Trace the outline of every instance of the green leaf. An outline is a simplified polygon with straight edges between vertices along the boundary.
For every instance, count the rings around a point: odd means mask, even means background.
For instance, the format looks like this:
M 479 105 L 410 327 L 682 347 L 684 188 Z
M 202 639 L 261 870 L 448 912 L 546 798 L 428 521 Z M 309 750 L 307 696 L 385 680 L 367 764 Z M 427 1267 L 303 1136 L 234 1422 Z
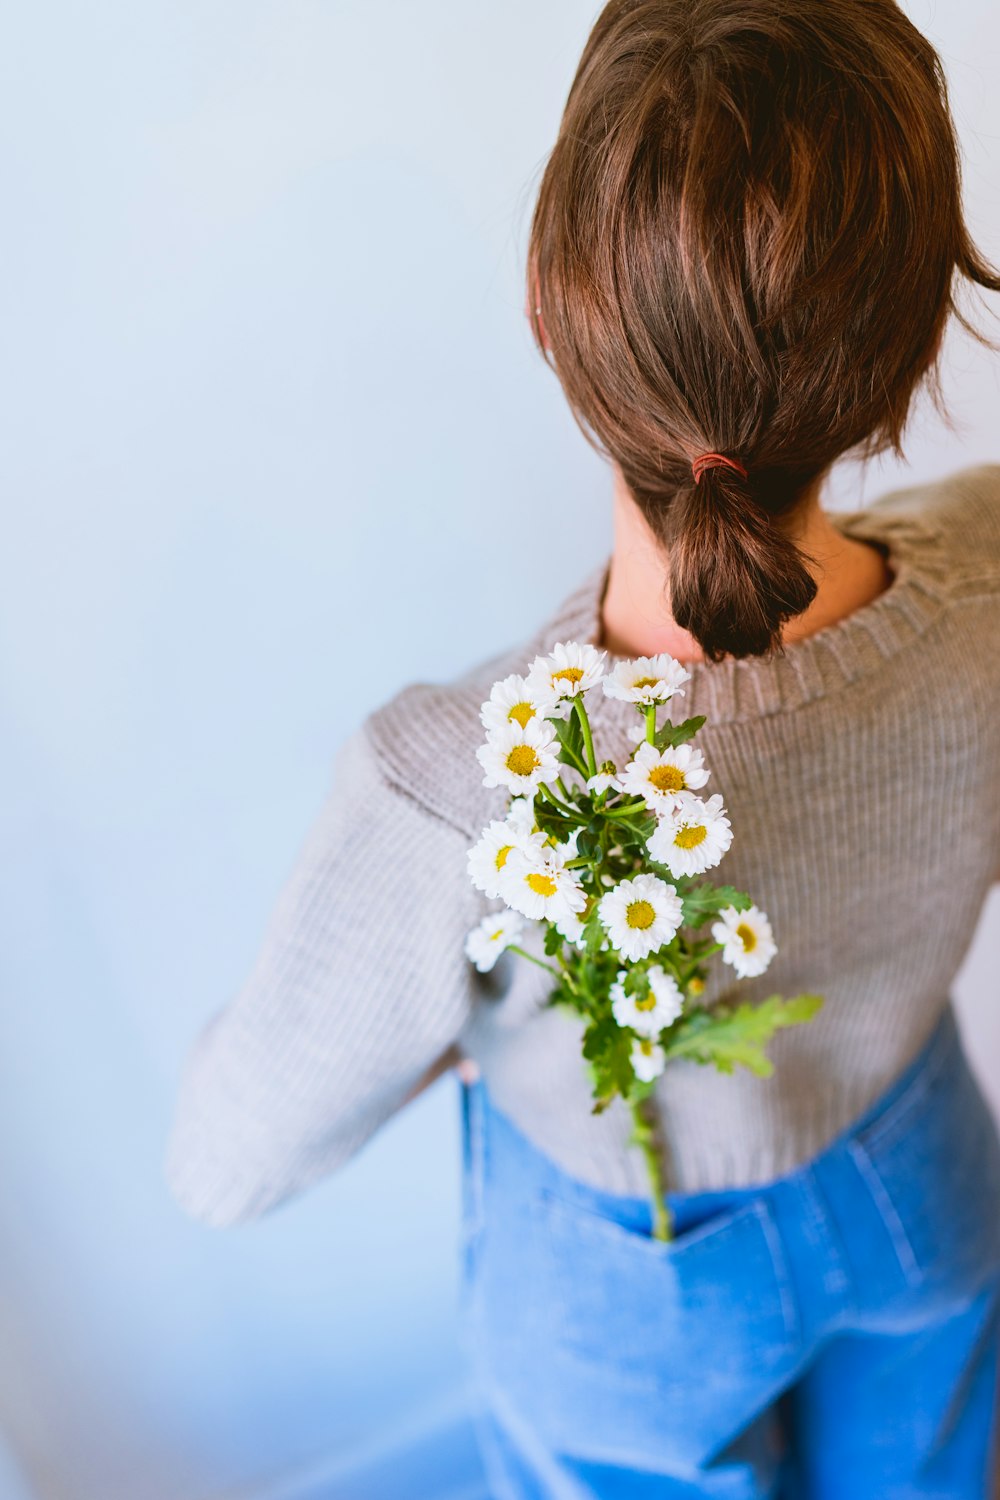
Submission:
M 690 1011 L 678 1025 L 676 1034 L 666 1047 L 668 1057 L 688 1057 L 700 1063 L 712 1063 L 721 1072 L 730 1074 L 738 1063 L 761 1077 L 773 1073 L 773 1064 L 763 1051 L 764 1046 L 778 1029 L 805 1022 L 812 1018 L 823 1004 L 823 997 L 815 994 L 801 994 L 787 1000 L 779 995 L 773 995 L 755 1005 L 745 1002 L 734 1008 L 720 1005 L 708 1009 L 702 1008 Z
M 583 858 L 592 859 L 599 853 L 599 841 L 586 829 L 582 829 L 579 834 L 576 843 L 576 848 L 578 856 Z
M 551 924 L 547 924 L 544 939 L 544 950 L 547 956 L 553 956 L 564 944 L 565 940 L 560 932 Z
M 584 759 L 582 729 L 578 716 L 574 712 L 567 719 L 551 718 L 547 720 L 553 727 L 561 748 L 558 758 L 570 764 L 576 764 Z
M 549 802 L 539 798 L 535 806 L 535 820 L 538 826 L 544 833 L 553 835 L 559 842 L 566 842 L 576 824 L 568 815 L 564 815 Z
M 688 719 L 675 727 L 669 719 L 657 730 L 655 738 L 656 747 L 661 750 L 675 747 L 693 737 L 706 721 L 706 716 L 700 715 Z
M 592 956 L 598 953 L 606 936 L 606 930 L 597 913 L 597 907 L 596 902 L 594 908 L 586 922 L 584 929 L 584 945 L 586 953 Z
M 610 1014 L 605 1014 L 592 1021 L 585 1031 L 583 1041 L 583 1055 L 591 1064 L 590 1071 L 595 1097 L 609 1102 L 616 1093 L 626 1095 L 633 1081 L 633 1074 L 630 1061 L 630 1035 L 619 1027 Z
M 707 882 L 681 892 L 682 906 L 682 924 L 699 927 L 712 916 L 716 916 L 723 907 L 732 906 L 738 910 L 744 910 L 752 904 L 749 896 L 731 886 L 713 886 Z

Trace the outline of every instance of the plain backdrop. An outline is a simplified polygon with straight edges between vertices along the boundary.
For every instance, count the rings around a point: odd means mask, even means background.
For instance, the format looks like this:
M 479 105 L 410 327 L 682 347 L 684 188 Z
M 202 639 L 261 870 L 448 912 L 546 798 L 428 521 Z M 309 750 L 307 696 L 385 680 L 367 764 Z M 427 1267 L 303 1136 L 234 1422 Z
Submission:
M 161 1167 L 182 1058 L 201 1026 L 242 984 L 278 890 L 326 793 L 334 750 L 372 707 L 413 678 L 444 679 L 526 635 L 610 546 L 610 473 L 580 435 L 554 378 L 533 350 L 523 314 L 523 256 L 532 198 L 596 4 L 393 0 L 104 0 L 101 5 L 35 3 L 7 9 L 0 60 L 0 174 L 4 211 L 0 289 L 0 458 L 5 529 L 0 559 L 0 737 L 3 943 L 0 947 L 0 1500 L 305 1500 L 305 1496 L 413 1500 L 480 1493 L 463 1418 L 466 1386 L 455 1333 L 459 1180 L 457 1084 L 449 1075 L 387 1125 L 343 1170 L 261 1222 L 220 1233 L 185 1219 L 167 1193 Z M 943 50 L 965 150 L 968 217 L 986 252 L 1000 259 L 1000 13 L 991 0 L 912 0 L 909 13 Z M 999 458 L 1000 359 L 954 339 L 946 389 L 959 426 L 951 432 L 927 409 L 913 423 L 907 464 L 838 471 L 829 503 L 859 505 L 892 485 Z M 975 1063 L 992 1088 L 1000 1066 L 1000 891 L 994 889 L 956 989 Z

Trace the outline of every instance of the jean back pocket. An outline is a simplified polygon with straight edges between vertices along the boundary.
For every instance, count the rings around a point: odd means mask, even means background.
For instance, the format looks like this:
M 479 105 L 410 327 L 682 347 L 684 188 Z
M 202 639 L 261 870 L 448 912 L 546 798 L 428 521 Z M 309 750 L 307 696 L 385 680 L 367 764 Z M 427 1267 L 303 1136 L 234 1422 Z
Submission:
M 546 1378 L 536 1380 L 532 1406 L 556 1447 L 611 1463 L 624 1455 L 664 1469 L 703 1463 L 769 1401 L 789 1376 L 799 1345 L 799 1311 L 780 1233 L 767 1198 L 761 1195 L 715 1214 L 667 1243 L 581 1204 L 548 1192 L 543 1195 L 542 1238 L 549 1346 L 543 1358 Z

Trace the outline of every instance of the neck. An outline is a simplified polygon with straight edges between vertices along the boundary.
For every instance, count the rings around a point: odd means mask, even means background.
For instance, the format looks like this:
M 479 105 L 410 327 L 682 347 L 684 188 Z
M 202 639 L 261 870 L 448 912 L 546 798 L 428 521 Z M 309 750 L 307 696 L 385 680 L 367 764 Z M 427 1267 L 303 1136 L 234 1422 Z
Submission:
M 618 469 L 614 467 L 614 546 L 601 613 L 602 629 L 600 644 L 615 655 L 634 656 L 667 652 L 681 662 L 702 661 L 705 655 L 692 635 L 674 622 L 669 607 L 669 554 L 651 532 Z M 883 554 L 871 544 L 848 538 L 835 527 L 818 502 L 821 481 L 803 496 L 800 508 L 786 523 L 786 533 L 816 561 L 806 564 L 817 584 L 817 593 L 807 610 L 784 623 L 780 639 L 785 645 L 812 634 L 868 602 L 887 587 L 893 578 Z

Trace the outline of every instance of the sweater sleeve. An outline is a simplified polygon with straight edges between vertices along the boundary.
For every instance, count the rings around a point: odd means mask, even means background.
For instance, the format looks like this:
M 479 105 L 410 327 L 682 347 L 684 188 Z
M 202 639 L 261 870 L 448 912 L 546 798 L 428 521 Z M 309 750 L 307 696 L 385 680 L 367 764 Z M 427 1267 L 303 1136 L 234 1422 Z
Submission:
M 346 1162 L 399 1107 L 424 1071 L 455 1041 L 473 1005 L 476 971 L 463 952 L 465 935 L 481 913 L 465 865 L 470 836 L 425 807 L 386 776 L 363 724 L 337 751 L 330 790 L 276 903 L 250 974 L 233 999 L 208 1022 L 185 1059 L 165 1161 L 167 1185 L 184 1212 L 218 1228 L 257 1218 Z

